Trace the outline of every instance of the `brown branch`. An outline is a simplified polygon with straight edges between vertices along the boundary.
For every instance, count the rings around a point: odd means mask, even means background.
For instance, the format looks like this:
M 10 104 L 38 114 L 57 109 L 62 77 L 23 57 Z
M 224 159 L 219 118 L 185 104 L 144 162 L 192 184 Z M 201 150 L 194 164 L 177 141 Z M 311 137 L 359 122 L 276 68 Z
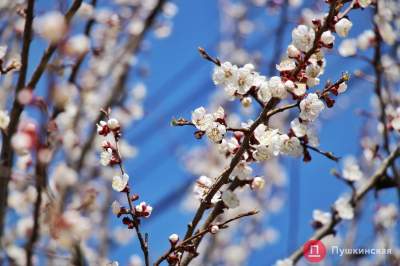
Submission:
M 221 66 L 221 62 L 220 61 L 217 57 L 213 57 L 210 55 L 208 53 L 203 47 L 198 47 L 198 50 L 201 56 L 206 60 L 211 62 L 217 66 Z M 252 96 L 261 107 L 264 108 L 265 106 L 264 102 L 257 96 L 256 90 L 252 89 L 246 94 L 241 96 L 243 97 L 248 96 Z
M 188 238 L 174 245 L 171 245 L 171 248 L 157 260 L 154 264 L 154 266 L 157 266 L 167 259 L 171 253 L 179 251 L 184 250 L 186 246 L 192 242 L 193 240 L 204 237 L 206 234 L 211 232 L 211 228 L 215 225 L 209 225 L 208 227 L 200 231 Z M 236 220 L 240 219 L 244 217 L 255 215 L 259 213 L 258 209 L 252 211 L 240 214 L 223 222 L 214 224 L 219 227 L 217 228 L 223 229 L 228 227 L 228 224 Z
M 8 183 L 10 178 L 14 155 L 11 145 L 11 140 L 12 136 L 16 131 L 20 117 L 25 107 L 19 103 L 17 97 L 15 97 L 10 114 L 10 123 L 6 135 L 3 131 L 3 144 L 0 157 L 1 164 L 0 179 L 0 236 L 1 238 L 4 228 L 4 222 L 7 205 L 8 187 Z M 16 94 L 25 87 L 25 81 L 29 58 L 29 49 L 32 32 L 33 10 L 33 0 L 29 0 L 28 5 L 27 17 L 24 32 L 23 48 L 21 58 L 21 70 L 16 89 Z M 28 87 L 33 90 L 36 86 L 45 70 L 48 63 L 57 46 L 51 43 L 42 56 L 39 64 L 35 70 L 27 86 Z M 69 23 L 81 4 L 83 0 L 75 0 L 65 16 L 67 23 Z M 28 15 L 31 11 L 32 12 L 28 17 Z M 31 7 L 32 11 L 29 10 Z
M 394 162 L 400 155 L 400 149 L 398 146 L 383 162 L 382 164 L 368 180 L 368 181 L 355 191 L 354 196 L 349 202 L 353 203 L 356 207 L 368 192 L 375 187 L 379 180 L 385 176 L 387 170 Z M 341 222 L 340 218 L 335 212 L 333 216 L 332 214 L 332 219 L 330 223 L 317 230 L 313 236 L 308 240 L 320 240 L 324 237 L 331 234 L 335 226 Z M 297 263 L 303 255 L 303 248 L 301 245 L 297 250 L 293 252 L 290 258 L 293 262 L 293 263 Z
M 180 119 L 173 119 L 171 123 L 174 126 L 191 126 L 195 127 L 195 125 L 193 123 L 186 120 L 182 118 L 178 118 Z M 235 132 L 239 131 L 245 133 L 247 133 L 249 130 L 246 128 L 239 128 L 227 127 L 226 130 L 229 131 Z
M 329 159 L 334 161 L 337 162 L 340 160 L 340 157 L 336 157 L 332 152 L 323 151 L 316 147 L 306 144 L 304 144 L 305 147 L 314 151 L 328 158 Z
M 268 121 L 268 112 L 274 107 L 279 101 L 272 99 L 265 107 L 260 115 L 252 125 L 249 130 L 249 134 L 245 135 L 243 142 L 241 146 L 230 163 L 230 167 L 226 170 L 223 173 L 217 180 L 210 190 L 206 197 L 201 203 L 192 221 L 188 226 L 188 229 L 185 236 L 185 239 L 190 237 L 193 233 L 195 228 L 200 221 L 204 213 L 207 209 L 210 201 L 214 195 L 218 192 L 221 187 L 229 181 L 229 177 L 237 163 L 240 161 L 241 157 L 247 148 L 248 148 L 250 136 L 261 122 Z M 297 75 L 304 67 L 310 58 L 319 48 L 319 42 L 323 32 L 329 29 L 329 28 L 340 8 L 346 0 L 342 1 L 334 0 L 330 6 L 329 13 L 322 27 L 317 31 L 312 48 L 307 52 L 294 70 L 290 73 L 290 77 L 297 79 Z M 223 210 L 223 204 L 218 203 L 208 217 L 204 225 L 210 224 Z M 188 265 L 194 257 L 192 254 L 189 254 L 181 265 Z M 196 250 L 201 241 L 201 237 L 195 244 L 195 248 Z M 230 185 L 235 187 L 235 182 Z
M 379 120 L 383 125 L 383 147 L 387 154 L 391 153 L 390 152 L 390 137 L 387 122 L 388 120 L 386 114 L 386 104 L 383 98 L 382 91 L 385 89 L 382 87 L 383 77 L 383 68 L 381 60 L 381 52 L 382 38 L 380 34 L 378 26 L 374 20 L 375 45 L 373 58 L 372 65 L 374 69 L 375 77 L 375 86 L 374 91 L 378 99 L 380 112 Z M 396 181 L 398 185 L 397 192 L 399 201 L 400 203 L 400 176 L 398 173 L 397 168 L 394 164 L 391 168 Z M 378 14 L 378 9 L 379 1 L 377 1 L 376 5 L 375 14 Z
M 8 184 L 11 173 L 13 154 L 11 146 L 11 136 L 16 130 L 19 118 L 19 114 L 17 117 L 16 115 L 21 107 L 18 101 L 15 100 L 11 114 L 10 124 L 6 133 L 2 131 L 3 140 L 0 158 L 0 198 L 0 240 L 3 234 L 5 215 L 6 215 L 8 191 Z M 24 87 L 28 68 L 30 46 L 32 35 L 32 26 L 34 14 L 34 0 L 29 0 L 26 12 L 25 24 L 24 28 L 22 49 L 21 56 L 21 67 L 16 88 L 16 94 Z
M 267 104 L 259 116 L 250 127 L 248 132 L 245 136 L 242 144 L 231 161 L 229 166 L 217 179 L 200 205 L 192 221 L 189 225 L 185 235 L 185 239 L 189 238 L 193 234 L 194 230 L 201 219 L 204 213 L 208 208 L 210 202 L 214 195 L 218 192 L 221 187 L 229 181 L 229 177 L 232 172 L 236 166 L 240 161 L 245 151 L 249 148 L 250 140 L 252 134 L 256 128 L 268 118 L 268 112 L 277 104 L 279 100 L 273 97 Z
M 26 245 L 25 250 L 26 248 L 26 257 L 28 266 L 32 266 L 33 262 L 32 258 L 34 251 L 36 242 L 37 242 L 40 236 L 40 216 L 42 201 L 42 192 L 46 185 L 47 165 L 41 162 L 37 162 L 36 169 L 36 186 L 37 196 L 34 207 L 33 220 L 34 224 L 32 230 L 29 240 Z
M 338 12 L 338 10 L 345 1 L 334 0 L 330 5 L 330 7 L 328 15 L 324 22 L 324 23 L 320 29 L 316 32 L 313 45 L 311 49 L 305 54 L 303 58 L 298 64 L 291 74 L 291 77 L 296 77 L 297 75 L 302 69 L 308 61 L 313 54 L 319 49 L 319 42 L 321 37 L 323 33 L 329 29 L 330 25 L 333 21 L 335 16 Z
M 209 215 L 203 225 L 201 230 L 199 231 L 206 229 L 204 228 L 208 228 L 219 215 L 222 214 L 225 207 L 225 205 L 223 201 L 219 201 Z M 237 188 L 246 184 L 248 182 L 240 180 L 236 178 L 229 186 L 227 190 L 229 190 L 233 191 Z M 186 265 L 188 265 L 191 261 L 196 255 L 195 253 L 191 253 L 193 254 L 189 254 L 181 263 L 181 266 Z M 196 251 L 202 239 L 202 237 L 198 237 L 200 238 L 197 238 L 194 244 L 195 248 Z
M 72 68 L 71 73 L 68 79 L 69 82 L 74 83 L 75 83 L 75 81 L 81 66 L 85 58 L 86 54 L 82 56 L 81 56 Z M 94 18 L 90 18 L 87 22 L 85 26 L 84 32 L 85 36 L 90 37 L 90 34 L 93 27 L 95 23 L 95 19 Z M 92 0 L 91 3 L 92 7 L 95 8 L 97 4 L 97 0 Z
M 149 249 L 147 235 L 146 233 L 144 237 L 140 229 L 140 220 L 135 214 L 136 211 L 133 205 L 129 187 L 127 187 L 124 191 L 126 195 L 129 208 L 129 212 L 128 213 L 131 217 L 133 222 L 133 226 L 137 234 L 142 252 L 143 252 L 145 263 L 146 266 L 150 266 Z M 115 145 L 115 149 L 119 159 L 118 165 L 120 170 L 121 176 L 125 175 L 125 171 L 123 166 L 123 162 L 119 147 L 119 138 L 113 131 L 112 135 L 113 134 Z M 107 112 L 103 114 L 105 114 L 107 118 L 109 118 Z
M 267 117 L 271 117 L 278 113 L 284 112 L 285 111 L 299 106 L 299 102 L 291 104 L 287 104 L 287 105 L 277 108 L 274 109 L 269 112 L 268 111 Z

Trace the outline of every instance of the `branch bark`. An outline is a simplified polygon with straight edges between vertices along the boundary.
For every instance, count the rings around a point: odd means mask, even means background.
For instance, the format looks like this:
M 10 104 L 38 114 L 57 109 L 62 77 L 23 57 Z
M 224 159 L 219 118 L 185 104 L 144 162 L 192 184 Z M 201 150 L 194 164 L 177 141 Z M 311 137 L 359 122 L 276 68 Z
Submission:
M 19 118 L 18 111 L 22 108 L 18 101 L 15 100 L 13 106 L 11 113 L 11 121 L 6 133 L 2 131 L 2 136 L 3 142 L 0 157 L 0 207 L 0 239 L 2 238 L 4 227 L 7 206 L 8 190 L 8 184 L 11 174 L 13 152 L 11 148 L 11 136 L 16 130 Z M 21 67 L 16 87 L 16 96 L 25 85 L 29 60 L 30 45 L 32 37 L 32 26 L 34 14 L 34 0 L 28 0 L 23 37 L 23 43 L 21 55 Z

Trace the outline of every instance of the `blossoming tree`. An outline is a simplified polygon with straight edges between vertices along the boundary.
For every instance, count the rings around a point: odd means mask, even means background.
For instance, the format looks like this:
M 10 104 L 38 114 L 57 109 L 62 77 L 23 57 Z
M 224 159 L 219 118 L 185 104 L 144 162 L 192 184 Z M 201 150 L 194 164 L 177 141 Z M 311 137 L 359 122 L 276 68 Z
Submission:
M 308 240 L 320 240 L 327 246 L 333 245 L 342 234 L 345 247 L 355 247 L 355 233 L 361 215 L 372 203 L 365 198 L 374 191 L 376 196 L 396 189 L 398 200 L 378 205 L 373 215 L 374 245 L 379 249 L 391 249 L 389 256 L 346 256 L 341 263 L 361 265 L 399 265 L 400 257 L 395 235 L 400 197 L 400 175 L 398 171 L 400 116 L 398 91 L 400 72 L 398 39 L 400 7 L 396 0 L 331 0 L 302 9 L 300 1 L 223 1 L 219 3 L 222 15 L 228 27 L 221 27 L 221 33 L 228 41 L 222 40 L 217 55 L 200 46 L 198 53 L 213 69 L 210 79 L 215 86 L 215 92 L 210 102 L 196 108 L 191 113 L 171 121 L 171 126 L 192 128 L 195 139 L 205 139 L 203 147 L 185 151 L 183 163 L 194 178 L 185 184 L 175 184 L 174 198 L 184 197 L 184 205 L 193 215 L 181 232 L 168 232 L 169 238 L 163 239 L 142 228 L 145 221 L 158 218 L 152 216 L 153 204 L 148 202 L 146 193 L 140 193 L 134 185 L 135 173 L 131 173 L 127 160 L 138 152 L 125 138 L 130 124 L 145 117 L 142 104 L 146 94 L 144 83 L 136 83 L 131 90 L 129 80 L 131 70 L 140 67 L 149 31 L 159 38 L 166 38 L 171 32 L 171 21 L 177 12 L 176 4 L 163 0 L 142 1 L 116 0 L 111 4 L 102 6 L 97 0 L 88 1 L 74 0 L 67 4 L 63 1 L 46 11 L 34 0 L 4 2 L 0 7 L 3 15 L 0 46 L 1 94 L 0 127 L 2 134 L 0 184 L 0 262 L 14 265 L 118 265 L 122 258 L 115 261 L 108 257 L 113 242 L 122 243 L 132 235 L 142 254 L 131 254 L 129 265 L 245 265 L 254 249 L 272 242 L 277 237 L 275 230 L 265 226 L 266 218 L 278 209 L 285 208 L 281 194 L 286 159 L 312 164 L 314 155 L 339 163 L 342 170 L 334 169 L 330 174 L 346 185 L 346 192 L 324 210 L 313 210 L 312 215 L 313 234 L 295 249 L 291 247 L 286 256 L 270 263 L 280 266 L 296 265 L 305 254 L 304 243 Z M 361 133 L 360 154 L 343 157 L 323 148 L 326 143 L 319 141 L 318 128 L 321 114 L 340 108 L 338 100 L 355 87 L 353 79 L 373 83 L 372 108 L 358 113 L 366 122 Z M 245 40 L 262 30 L 252 12 L 264 7 L 278 14 L 274 45 L 266 72 L 262 71 L 263 55 L 246 51 Z M 324 77 L 329 55 L 365 62 L 368 69 L 349 73 L 345 65 L 337 66 L 335 76 Z M 151 251 L 154 241 L 165 243 L 168 248 L 160 254 Z M 33 40 L 39 40 L 46 46 L 39 55 L 33 53 Z M 362 12 L 369 20 L 370 25 L 352 18 L 353 12 Z M 351 29 L 359 24 L 364 29 L 360 35 L 350 38 Z M 112 234 L 110 228 L 115 222 L 128 230 Z M 286 42 L 284 33 L 292 25 L 290 40 Z M 340 226 L 350 220 L 351 228 L 347 231 Z M 299 17 L 294 24 L 290 19 L 291 12 Z M 241 244 L 233 244 L 238 238 Z

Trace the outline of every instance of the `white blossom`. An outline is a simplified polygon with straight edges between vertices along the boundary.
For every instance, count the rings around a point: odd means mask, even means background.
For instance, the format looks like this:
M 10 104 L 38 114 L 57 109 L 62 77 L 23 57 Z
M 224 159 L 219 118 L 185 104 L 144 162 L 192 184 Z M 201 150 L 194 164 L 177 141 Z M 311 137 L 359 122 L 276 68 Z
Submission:
M 233 137 L 227 139 L 226 138 L 222 139 L 222 141 L 220 145 L 218 145 L 218 148 L 220 152 L 225 154 L 229 152 L 229 153 L 233 153 L 235 151 L 240 147 L 239 143 L 237 139 Z
M 261 177 L 256 177 L 252 180 L 251 187 L 252 189 L 257 190 L 262 190 L 264 188 L 265 184 L 265 180 Z
M 331 31 L 327 30 L 329 31 L 322 32 L 324 33 L 321 36 L 321 40 L 325 45 L 329 45 L 333 44 L 334 40 L 335 40 L 335 36 L 333 35 Z
M 127 266 L 143 266 L 144 264 L 142 259 L 139 255 L 135 254 L 131 256 L 129 260 L 129 265 Z
M 335 30 L 337 34 L 341 37 L 346 37 L 348 34 L 352 26 L 352 22 L 346 18 L 341 18 L 335 25 Z
M 280 77 L 274 76 L 275 77 L 271 77 L 268 82 L 268 87 L 270 91 L 272 97 L 283 99 L 287 97 L 287 92 L 285 87 Z
M 298 49 L 303 52 L 308 52 L 311 48 L 313 46 L 315 37 L 315 33 L 313 29 L 305 25 L 298 25 L 292 32 L 292 41 L 294 46 Z
M 310 93 L 300 103 L 300 109 L 301 111 L 299 117 L 303 120 L 310 121 L 314 121 L 319 115 L 319 114 L 325 107 L 323 103 L 319 98 L 317 94 L 313 93 Z
M 0 110 L 0 129 L 5 130 L 7 129 L 10 122 L 10 118 L 8 114 L 5 110 Z
M 111 161 L 113 156 L 112 153 L 112 149 L 110 148 L 107 149 L 101 152 L 100 157 L 100 161 L 103 166 L 107 166 L 109 165 Z
M 308 65 L 307 66 L 305 72 L 306 76 L 309 78 L 314 78 L 318 77 L 321 73 L 321 67 L 316 63 L 312 63 Z
M 290 59 L 284 59 L 286 60 L 282 60 L 279 65 L 276 65 L 276 69 L 281 72 L 286 72 L 294 70 L 296 68 L 296 64 L 294 60 Z
M 263 83 L 262 81 L 257 92 L 258 98 L 262 100 L 265 103 L 267 103 L 272 97 L 271 91 L 268 84 L 268 81 L 264 81 Z
M 347 57 L 355 55 L 357 51 L 357 43 L 356 39 L 347 39 L 342 41 L 338 49 L 339 54 L 344 57 Z
M 224 107 L 219 106 L 217 110 L 217 111 L 212 114 L 214 119 L 215 120 L 220 119 L 224 119 L 225 117 L 225 112 L 223 108 Z
M 319 85 L 320 81 L 320 79 L 318 78 L 308 78 L 307 81 L 307 86 L 311 88 L 311 87 L 315 87 L 315 86 Z
M 112 182 L 112 187 L 115 191 L 122 192 L 126 187 L 128 185 L 129 177 L 125 172 L 122 176 L 117 175 L 113 177 Z
M 39 17 L 35 18 L 33 25 L 34 30 L 40 35 L 47 40 L 52 43 L 56 43 L 62 39 L 67 30 L 67 26 L 66 21 L 64 15 L 57 11 L 51 11 Z
M 197 179 L 195 184 L 193 188 L 193 192 L 194 192 L 196 198 L 200 200 L 204 199 L 204 198 L 207 194 L 213 183 L 212 179 L 208 177 L 203 175 L 204 176 L 201 176 Z M 217 192 L 214 196 L 211 201 L 211 203 L 215 203 L 219 201 L 221 193 L 219 192 Z
M 363 176 L 363 174 L 357 162 L 354 157 L 346 157 L 344 161 L 344 168 L 342 174 L 344 179 L 345 179 L 352 182 L 360 180 Z
M 331 213 L 327 212 L 324 212 L 320 210 L 314 210 L 313 213 L 313 220 L 323 225 L 326 225 L 330 223 L 332 218 L 332 217 Z
M 347 86 L 346 82 L 343 82 L 339 84 L 337 91 L 339 94 L 343 93 L 347 90 Z
M 203 107 L 199 107 L 192 112 L 192 123 L 200 130 L 205 131 L 210 126 L 213 121 L 213 117 L 211 114 L 207 114 L 206 109 Z
M 210 231 L 212 234 L 216 234 L 219 230 L 219 226 L 217 225 L 213 225 L 210 230 Z
M 227 86 L 233 84 L 236 78 L 237 74 L 238 67 L 235 65 L 233 65 L 229 62 L 225 62 L 220 65 L 222 66 L 216 66 L 214 69 L 213 75 L 212 77 L 214 84 L 218 85 Z
M 90 40 L 87 36 L 83 34 L 79 34 L 72 37 L 68 39 L 65 45 L 64 50 L 68 55 L 73 56 L 80 57 L 87 53 L 90 49 Z
M 253 153 L 253 157 L 257 160 L 262 161 L 270 159 L 272 156 L 276 156 L 280 153 L 281 140 L 277 129 L 273 130 L 267 129 L 265 125 L 259 125 L 254 132 L 254 137 L 258 140 L 259 144 L 254 146 L 255 150 Z
M 120 128 L 120 124 L 118 120 L 114 118 L 110 118 L 107 122 L 107 126 L 112 130 L 116 130 Z
M 30 136 L 27 134 L 22 132 L 18 132 L 12 136 L 11 143 L 13 148 L 19 156 L 20 155 L 26 155 L 28 152 L 32 144 L 32 140 Z
M 112 212 L 115 216 L 116 215 L 120 214 L 121 208 L 121 204 L 117 201 L 113 201 L 112 206 L 111 204 Z
M 290 58 L 295 58 L 299 56 L 300 56 L 301 53 L 300 52 L 293 44 L 291 44 L 288 46 L 287 53 Z
M 252 73 L 252 68 L 243 66 L 245 67 L 243 67 L 238 69 L 235 83 L 231 85 L 236 89 L 237 93 L 242 94 L 246 94 L 254 84 L 254 76 Z
M 334 203 L 334 207 L 338 214 L 341 219 L 349 220 L 353 219 L 354 215 L 354 210 L 350 203 L 348 199 L 343 197 L 341 197 Z
M 153 208 L 145 202 L 141 202 L 140 204 L 135 206 L 135 211 L 147 218 L 151 215 Z
M 8 47 L 5 45 L 0 45 L 0 60 L 3 60 L 7 52 Z
M 210 124 L 206 130 L 206 133 L 207 137 L 215 143 L 220 143 L 222 140 L 226 132 L 226 127 L 223 125 L 219 123 L 214 122 Z
M 288 135 L 284 134 L 282 135 L 281 136 L 281 141 L 282 143 L 281 148 L 281 152 L 288 155 L 297 157 L 302 155 L 303 153 L 303 148 L 301 144 L 299 139 L 296 137 L 289 137 Z
M 367 30 L 358 36 L 357 41 L 357 45 L 361 50 L 365 50 L 369 48 L 373 43 L 375 39 L 375 35 L 374 31 L 370 30 Z
M 303 83 L 298 82 L 294 83 L 291 81 L 289 80 L 285 82 L 285 86 L 287 90 L 291 92 L 297 96 L 302 96 L 306 93 L 307 87 L 307 85 Z
M 253 171 L 253 170 L 246 161 L 242 161 L 238 163 L 232 172 L 231 176 L 236 176 L 239 180 L 243 180 L 248 179 L 251 175 Z
M 173 244 L 175 244 L 179 241 L 179 237 L 178 235 L 174 233 L 175 234 L 171 234 L 169 237 L 169 241 Z
M 59 187 L 60 187 L 64 188 L 68 186 L 72 186 L 77 183 L 78 179 L 78 176 L 75 170 L 68 166 L 64 163 L 61 163 L 56 166 L 52 175 L 51 180 Z
M 87 3 L 83 2 L 82 3 L 77 12 L 77 15 L 84 18 L 91 18 L 93 15 L 93 6 Z
M 315 33 L 313 29 L 305 25 L 298 25 L 292 32 L 292 39 L 293 45 L 301 51 L 303 52 L 307 52 L 312 48 L 315 37 Z
M 240 203 L 238 198 L 236 194 L 230 190 L 229 190 L 222 192 L 222 200 L 227 207 L 231 209 L 238 207 Z
M 387 229 L 392 228 L 395 226 L 398 220 L 398 216 L 399 216 L 397 207 L 393 204 L 388 204 L 390 205 L 385 205 L 380 207 L 376 213 L 374 217 L 374 219 L 375 223 L 380 225 Z
M 244 97 L 241 99 L 241 103 L 244 108 L 247 108 L 251 106 L 252 102 L 252 98 L 250 97 Z
M 307 133 L 307 123 L 303 122 L 304 123 L 300 122 L 300 119 L 296 118 L 291 122 L 290 123 L 290 127 L 291 127 L 293 132 L 296 136 L 297 137 L 301 138 L 305 136 Z
M 379 13 L 374 16 L 374 21 L 378 28 L 380 36 L 384 42 L 388 44 L 388 45 L 392 45 L 396 42 L 397 37 L 395 29 L 391 25 L 393 14 L 392 10 L 383 6 L 384 5 L 380 5 L 378 9 Z

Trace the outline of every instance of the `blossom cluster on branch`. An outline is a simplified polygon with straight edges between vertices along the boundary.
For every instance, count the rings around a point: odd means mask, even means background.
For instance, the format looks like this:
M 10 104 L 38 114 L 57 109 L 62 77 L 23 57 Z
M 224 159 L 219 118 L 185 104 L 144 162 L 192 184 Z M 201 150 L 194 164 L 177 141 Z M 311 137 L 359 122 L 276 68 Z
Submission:
M 391 201 L 400 199 L 400 174 L 398 169 L 400 121 L 400 64 L 399 60 L 400 4 L 394 0 L 318 0 L 302 5 L 302 0 L 283 0 L 219 1 L 221 29 L 218 41 L 197 50 L 204 61 L 196 60 L 212 69 L 206 84 L 214 89 L 210 101 L 171 121 L 172 126 L 190 128 L 197 142 L 207 144 L 185 150 L 180 155 L 190 178 L 181 184 L 172 184 L 165 189 L 172 193 L 158 202 L 153 202 L 153 190 L 143 191 L 137 185 L 141 178 L 156 168 L 150 165 L 132 170 L 129 160 L 138 154 L 138 149 L 130 144 L 140 145 L 155 132 L 162 135 L 162 126 L 145 130 L 139 137 L 130 137 L 140 125 L 137 121 L 153 115 L 143 107 L 147 92 L 146 80 L 157 75 L 148 68 L 146 55 L 155 37 L 161 39 L 170 36 L 178 5 L 168 0 L 116 0 L 106 3 L 96 0 L 57 1 L 45 7 L 35 0 L 0 1 L 0 128 L 1 134 L 0 169 L 0 264 L 13 265 L 162 265 L 245 265 L 255 250 L 274 244 L 280 236 L 278 228 L 272 226 L 269 219 L 284 208 L 289 211 L 287 254 L 269 255 L 267 265 L 292 266 L 302 260 L 306 240 L 320 240 L 327 246 L 358 247 L 366 212 L 371 228 L 367 245 L 394 251 L 388 257 L 346 256 L 340 259 L 342 265 L 400 265 L 400 249 L 396 238 L 399 216 L 398 205 Z M 300 224 L 298 215 L 301 163 L 315 164 L 316 155 L 335 164 L 330 173 L 334 181 L 345 186 L 345 193 L 339 195 L 330 206 L 310 211 L 312 234 L 308 239 L 297 239 Z M 355 115 L 363 119 L 358 139 L 360 152 L 353 155 L 337 156 L 339 149 L 327 142 L 320 132 L 329 117 L 355 105 L 371 96 L 370 107 L 361 104 Z M 184 229 L 161 227 L 167 235 L 159 236 L 143 226 L 157 219 L 160 212 L 177 206 L 176 201 L 182 198 L 182 208 L 193 215 Z M 123 245 L 130 255 L 113 258 L 113 250 Z M 190 62 L 178 76 L 182 81 L 193 67 Z M 157 255 L 152 246 L 156 241 L 167 250 Z M 183 137 L 174 142 L 165 137 L 164 141 L 174 147 L 182 144 Z M 157 96 L 157 106 L 169 95 L 168 91 Z M 196 95 L 190 92 L 185 99 L 187 106 Z M 349 65 L 338 62 L 358 62 L 356 71 Z M 326 257 L 327 263 L 337 264 L 336 258 Z M 176 115 L 180 110 L 170 108 Z M 152 160 L 160 160 L 157 153 Z M 374 199 L 367 198 L 374 193 Z

